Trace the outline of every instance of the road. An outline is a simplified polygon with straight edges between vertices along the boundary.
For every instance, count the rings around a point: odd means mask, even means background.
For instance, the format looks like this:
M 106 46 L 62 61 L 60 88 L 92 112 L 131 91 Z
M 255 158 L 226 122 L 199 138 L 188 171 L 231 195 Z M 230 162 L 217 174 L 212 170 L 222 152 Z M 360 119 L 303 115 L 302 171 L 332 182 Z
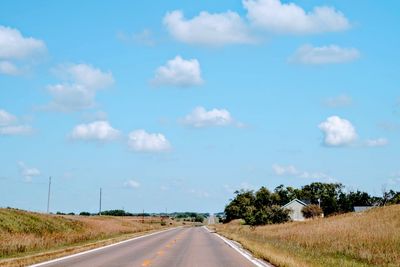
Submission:
M 179 228 L 119 244 L 102 249 L 50 263 L 37 265 L 43 267 L 59 267 L 63 266 L 76 267 L 128 267 L 145 267 L 149 266 L 160 267 L 237 267 L 256 266 L 225 243 L 216 235 L 207 231 L 204 227 L 191 227 L 189 228 Z

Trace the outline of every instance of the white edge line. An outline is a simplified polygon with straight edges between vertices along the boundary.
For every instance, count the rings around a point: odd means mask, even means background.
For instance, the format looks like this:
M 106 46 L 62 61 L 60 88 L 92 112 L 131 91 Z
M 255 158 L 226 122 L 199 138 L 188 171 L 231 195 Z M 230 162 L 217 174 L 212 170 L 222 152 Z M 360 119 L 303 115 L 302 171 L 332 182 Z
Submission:
M 204 227 L 205 229 L 211 233 L 213 233 L 218 237 L 221 239 L 228 245 L 243 256 L 244 257 L 255 265 L 259 267 L 273 267 L 273 265 L 269 264 L 264 262 L 259 259 L 255 258 L 251 253 L 238 246 L 230 240 L 218 234 L 219 233 L 211 232 L 205 225 Z
M 93 249 L 85 251 L 79 253 L 66 256 L 48 261 L 31 265 L 28 266 L 31 267 L 37 267 L 61 261 L 79 256 L 91 253 L 111 247 L 136 240 L 158 234 L 176 229 L 180 228 L 182 227 L 177 227 L 169 229 L 168 229 L 148 234 L 136 237 L 122 241 L 112 244 Z

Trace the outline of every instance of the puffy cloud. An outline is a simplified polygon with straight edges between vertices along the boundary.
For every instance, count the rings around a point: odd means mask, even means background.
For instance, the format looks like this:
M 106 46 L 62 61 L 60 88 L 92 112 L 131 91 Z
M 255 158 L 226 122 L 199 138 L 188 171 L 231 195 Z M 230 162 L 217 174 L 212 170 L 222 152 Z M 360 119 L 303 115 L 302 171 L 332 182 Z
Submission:
M 49 109 L 53 110 L 66 112 L 71 111 L 75 111 L 90 108 L 95 106 L 95 99 L 96 91 L 79 84 L 58 84 L 54 85 L 49 85 L 47 88 L 48 91 L 53 98 L 48 107 Z
M 18 168 L 19 166 L 20 173 L 26 180 L 27 181 L 31 181 L 32 178 L 40 175 L 41 174 L 39 170 L 37 168 L 29 167 L 23 162 L 21 161 L 18 162 Z
M 17 120 L 16 116 L 13 115 L 4 110 L 0 109 L 0 126 L 3 126 L 8 125 L 15 122 Z
M 366 141 L 366 145 L 369 147 L 378 147 L 385 146 L 389 144 L 389 141 L 387 139 L 383 138 L 379 138 L 377 139 L 369 139 Z
M 52 85 L 48 85 L 47 89 L 53 99 L 47 106 L 47 109 L 66 112 L 72 111 L 76 111 L 93 107 L 95 104 L 95 97 L 98 90 L 111 86 L 114 82 L 113 75 L 109 72 L 104 72 L 87 64 L 74 64 L 76 65 L 71 65 L 59 67 L 55 72 L 60 76 L 70 82 Z
M 127 180 L 124 184 L 124 186 L 129 188 L 136 189 L 140 187 L 140 183 L 134 180 Z
M 16 75 L 19 74 L 19 71 L 15 64 L 9 61 L 0 61 L 0 74 L 12 75 Z
M 18 118 L 4 110 L 0 109 L 0 135 L 25 135 L 30 134 L 33 132 L 33 128 L 31 126 L 27 125 L 18 124 Z
M 0 25 L 0 74 L 11 75 L 18 75 L 22 73 L 15 63 L 15 61 L 23 61 L 36 56 L 43 54 L 46 50 L 46 46 L 44 42 L 40 40 L 29 37 L 25 37 L 16 29 L 11 28 Z
M 324 105 L 328 107 L 334 108 L 351 106 L 353 102 L 351 97 L 343 94 L 336 97 L 327 98 L 324 102 Z
M 141 129 L 130 132 L 128 138 L 128 143 L 129 147 L 135 151 L 142 152 L 158 152 L 170 150 L 171 146 L 169 142 L 163 134 L 157 133 L 147 133 L 145 130 Z
M 96 121 L 91 123 L 85 124 L 80 124 L 75 127 L 69 137 L 76 140 L 84 140 L 91 141 L 89 140 L 102 141 L 109 141 L 117 139 L 120 135 L 120 132 L 112 127 L 107 121 Z
M 43 41 L 29 37 L 25 37 L 16 29 L 5 27 L 0 25 L 0 58 L 7 59 L 24 59 L 36 55 L 45 51 L 46 49 L 45 43 Z
M 191 126 L 198 128 L 212 126 L 227 126 L 231 125 L 235 122 L 231 115 L 229 111 L 225 109 L 218 109 L 214 108 L 214 109 L 208 111 L 203 107 L 199 106 L 194 109 L 191 113 L 185 116 L 182 120 L 183 124 Z
M 247 16 L 250 21 L 255 25 L 267 31 L 282 34 L 309 34 L 327 32 L 334 32 L 346 30 L 350 28 L 350 23 L 343 13 L 331 7 L 323 6 L 314 7 L 312 11 L 307 12 L 299 6 L 293 3 L 283 3 L 279 0 L 244 0 L 243 4 L 248 13 Z
M 176 56 L 175 58 L 168 61 L 165 66 L 160 66 L 156 71 L 155 76 L 152 82 L 154 85 L 161 86 L 172 86 L 185 87 L 196 86 L 202 84 L 203 80 L 201 76 L 201 72 L 200 65 L 197 59 L 192 59 L 186 60 L 179 56 Z
M 332 116 L 327 118 L 324 122 L 320 123 L 318 127 L 325 135 L 324 140 L 325 145 L 332 146 L 342 146 L 349 145 L 357 139 L 357 134 L 355 128 L 350 121 L 344 119 L 337 116 Z
M 197 16 L 191 19 L 185 19 L 183 13 L 180 11 L 176 10 L 165 15 L 163 22 L 170 34 L 179 41 L 190 44 L 211 45 L 218 46 L 226 44 L 253 43 L 255 40 L 250 36 L 247 25 L 243 21 L 241 17 L 237 13 L 229 11 L 224 13 L 211 14 L 203 11 Z
M 85 64 L 71 64 L 73 65 L 61 66 L 55 71 L 63 77 L 67 78 L 75 83 L 91 89 L 101 89 L 113 85 L 114 81 L 113 77 L 111 72 L 104 72 L 99 69 L 89 65 Z
M 284 165 L 275 164 L 271 166 L 275 174 L 279 176 L 294 175 L 298 175 L 299 173 L 295 166 L 291 165 L 284 166 Z
M 290 59 L 290 61 L 296 63 L 314 65 L 342 63 L 353 61 L 360 57 L 360 53 L 357 49 L 353 48 L 344 48 L 334 45 L 324 46 L 318 47 L 314 47 L 310 45 L 305 45 L 300 47 Z

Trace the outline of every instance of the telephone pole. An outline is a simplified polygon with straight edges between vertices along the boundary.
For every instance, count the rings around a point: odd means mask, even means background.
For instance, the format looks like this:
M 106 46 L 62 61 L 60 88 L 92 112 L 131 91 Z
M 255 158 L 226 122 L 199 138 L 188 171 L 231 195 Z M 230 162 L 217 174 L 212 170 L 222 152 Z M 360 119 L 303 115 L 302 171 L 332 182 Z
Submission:
M 48 190 L 48 194 L 47 207 L 47 213 L 49 213 L 50 206 L 50 202 L 51 186 L 51 175 L 49 178 Z
M 102 206 L 101 208 L 102 204 L 102 188 L 100 188 L 100 192 L 99 207 L 99 216 L 101 216 L 101 212 Z

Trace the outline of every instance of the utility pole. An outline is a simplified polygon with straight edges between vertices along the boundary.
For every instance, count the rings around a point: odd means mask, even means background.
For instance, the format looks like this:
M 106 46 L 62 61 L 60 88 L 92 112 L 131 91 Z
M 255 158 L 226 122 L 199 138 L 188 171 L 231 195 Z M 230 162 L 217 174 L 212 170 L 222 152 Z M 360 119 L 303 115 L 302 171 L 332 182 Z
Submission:
M 101 208 L 102 204 L 102 188 L 100 188 L 100 192 L 99 205 L 99 216 L 101 216 L 101 212 L 102 206 Z
M 48 190 L 48 194 L 47 207 L 47 213 L 49 213 L 50 206 L 50 202 L 51 186 L 51 175 L 49 178 Z

